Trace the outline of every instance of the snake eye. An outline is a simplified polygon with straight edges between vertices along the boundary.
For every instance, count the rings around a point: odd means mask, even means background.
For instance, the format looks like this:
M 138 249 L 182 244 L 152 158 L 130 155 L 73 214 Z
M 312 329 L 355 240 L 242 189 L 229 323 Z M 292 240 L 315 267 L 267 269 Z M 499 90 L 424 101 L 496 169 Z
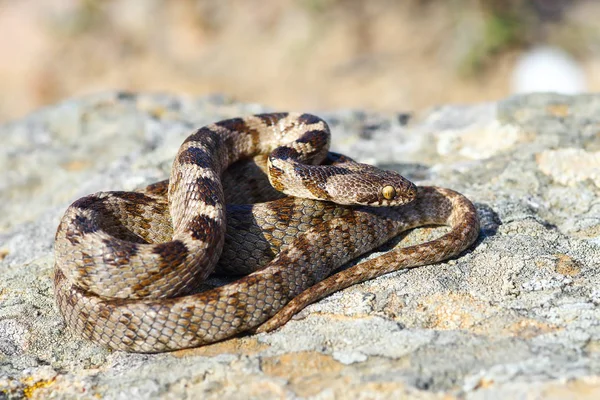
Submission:
M 390 200 L 394 199 L 394 198 L 396 195 L 396 191 L 394 187 L 389 185 L 382 187 L 381 193 L 385 199 Z

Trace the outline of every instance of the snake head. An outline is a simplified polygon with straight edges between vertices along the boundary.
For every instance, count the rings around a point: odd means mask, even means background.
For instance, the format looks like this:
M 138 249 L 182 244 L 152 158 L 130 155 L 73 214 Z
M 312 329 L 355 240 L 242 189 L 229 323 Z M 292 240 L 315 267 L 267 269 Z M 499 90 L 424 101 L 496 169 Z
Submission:
M 341 201 L 333 201 L 343 204 L 353 204 L 371 206 L 396 206 L 405 204 L 414 200 L 417 195 L 417 188 L 413 183 L 396 172 L 383 170 L 370 165 L 356 163 L 357 167 L 352 167 L 353 172 L 330 177 L 328 181 L 330 189 L 329 190 L 332 198 L 341 199 L 348 199 Z

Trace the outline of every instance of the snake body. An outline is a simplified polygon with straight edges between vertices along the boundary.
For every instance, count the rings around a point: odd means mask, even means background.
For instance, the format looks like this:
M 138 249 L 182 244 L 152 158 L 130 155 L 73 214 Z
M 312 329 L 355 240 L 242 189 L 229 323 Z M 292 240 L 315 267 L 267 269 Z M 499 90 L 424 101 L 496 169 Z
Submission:
M 161 352 L 209 344 L 249 330 L 267 331 L 279 327 L 304 306 L 342 288 L 402 268 L 438 262 L 458 254 L 474 242 L 480 229 L 473 203 L 458 193 L 443 188 L 417 187 L 398 174 L 355 162 L 343 155 L 328 152 L 329 132 L 326 122 L 309 114 L 277 113 L 225 120 L 199 129 L 182 144 L 174 162 L 170 178 L 137 192 L 102 192 L 79 199 L 66 210 L 57 230 L 55 242 L 55 294 L 59 309 L 69 327 L 86 338 L 116 349 L 138 352 Z M 432 242 L 393 251 L 330 276 L 337 267 L 379 246 L 408 228 L 431 224 L 449 225 L 450 231 Z M 222 273 L 249 274 L 230 284 L 198 293 L 196 289 L 216 267 Z M 248 178 L 247 167 L 267 175 L 272 187 L 288 195 L 283 197 L 260 183 L 260 178 L 251 177 L 238 185 L 241 176 Z M 246 202 L 244 184 L 250 187 L 254 200 L 278 199 L 262 203 L 225 206 L 226 202 Z M 238 161 L 254 158 L 265 162 L 242 164 Z

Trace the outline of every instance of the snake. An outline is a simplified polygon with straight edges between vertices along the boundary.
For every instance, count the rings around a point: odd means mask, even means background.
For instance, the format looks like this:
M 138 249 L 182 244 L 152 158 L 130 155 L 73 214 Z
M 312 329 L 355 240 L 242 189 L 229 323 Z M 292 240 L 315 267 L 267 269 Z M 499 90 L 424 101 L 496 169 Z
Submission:
M 473 202 L 454 190 L 431 186 L 417 186 L 398 173 L 357 162 L 347 156 L 329 151 L 331 136 L 327 123 L 315 115 L 298 113 L 268 113 L 224 120 L 202 127 L 187 137 L 176 154 L 169 178 L 135 191 L 98 192 L 78 199 L 69 206 L 60 221 L 55 236 L 54 293 L 58 308 L 67 326 L 79 336 L 115 350 L 145 353 L 159 353 L 201 346 L 246 333 L 267 332 L 278 328 L 309 304 L 349 286 L 401 269 L 436 263 L 458 255 L 474 243 L 479 233 L 479 221 Z M 427 225 L 448 225 L 449 231 L 432 241 L 393 250 L 345 269 L 339 267 L 377 248 L 406 230 Z M 205 281 L 212 273 L 233 277 L 232 283 L 206 289 Z

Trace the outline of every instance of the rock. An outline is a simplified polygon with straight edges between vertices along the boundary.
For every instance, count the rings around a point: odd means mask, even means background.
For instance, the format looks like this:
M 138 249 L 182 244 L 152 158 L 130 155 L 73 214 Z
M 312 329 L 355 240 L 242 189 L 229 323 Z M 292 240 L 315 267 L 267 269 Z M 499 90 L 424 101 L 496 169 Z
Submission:
M 455 396 L 467 399 L 533 397 L 599 398 L 600 392 L 600 203 L 599 199 L 600 95 L 565 96 L 551 95 L 516 96 L 500 102 L 469 106 L 443 106 L 409 123 L 395 115 L 347 111 L 317 113 L 332 123 L 334 150 L 400 171 L 419 184 L 435 184 L 461 191 L 476 203 L 483 226 L 477 243 L 462 256 L 448 262 L 397 272 L 348 288 L 306 308 L 286 325 L 274 333 L 243 336 L 209 346 L 166 354 L 146 355 L 112 352 L 72 335 L 58 314 L 52 290 L 53 234 L 67 205 L 82 195 L 101 190 L 129 190 L 167 177 L 177 147 L 194 128 L 216 120 L 268 110 L 258 105 L 238 104 L 221 97 L 196 98 L 108 93 L 64 102 L 0 127 L 0 169 L 4 171 L 0 193 L 0 398 L 144 398 L 192 396 L 206 398 L 433 398 Z M 401 243 L 444 231 L 419 228 Z

